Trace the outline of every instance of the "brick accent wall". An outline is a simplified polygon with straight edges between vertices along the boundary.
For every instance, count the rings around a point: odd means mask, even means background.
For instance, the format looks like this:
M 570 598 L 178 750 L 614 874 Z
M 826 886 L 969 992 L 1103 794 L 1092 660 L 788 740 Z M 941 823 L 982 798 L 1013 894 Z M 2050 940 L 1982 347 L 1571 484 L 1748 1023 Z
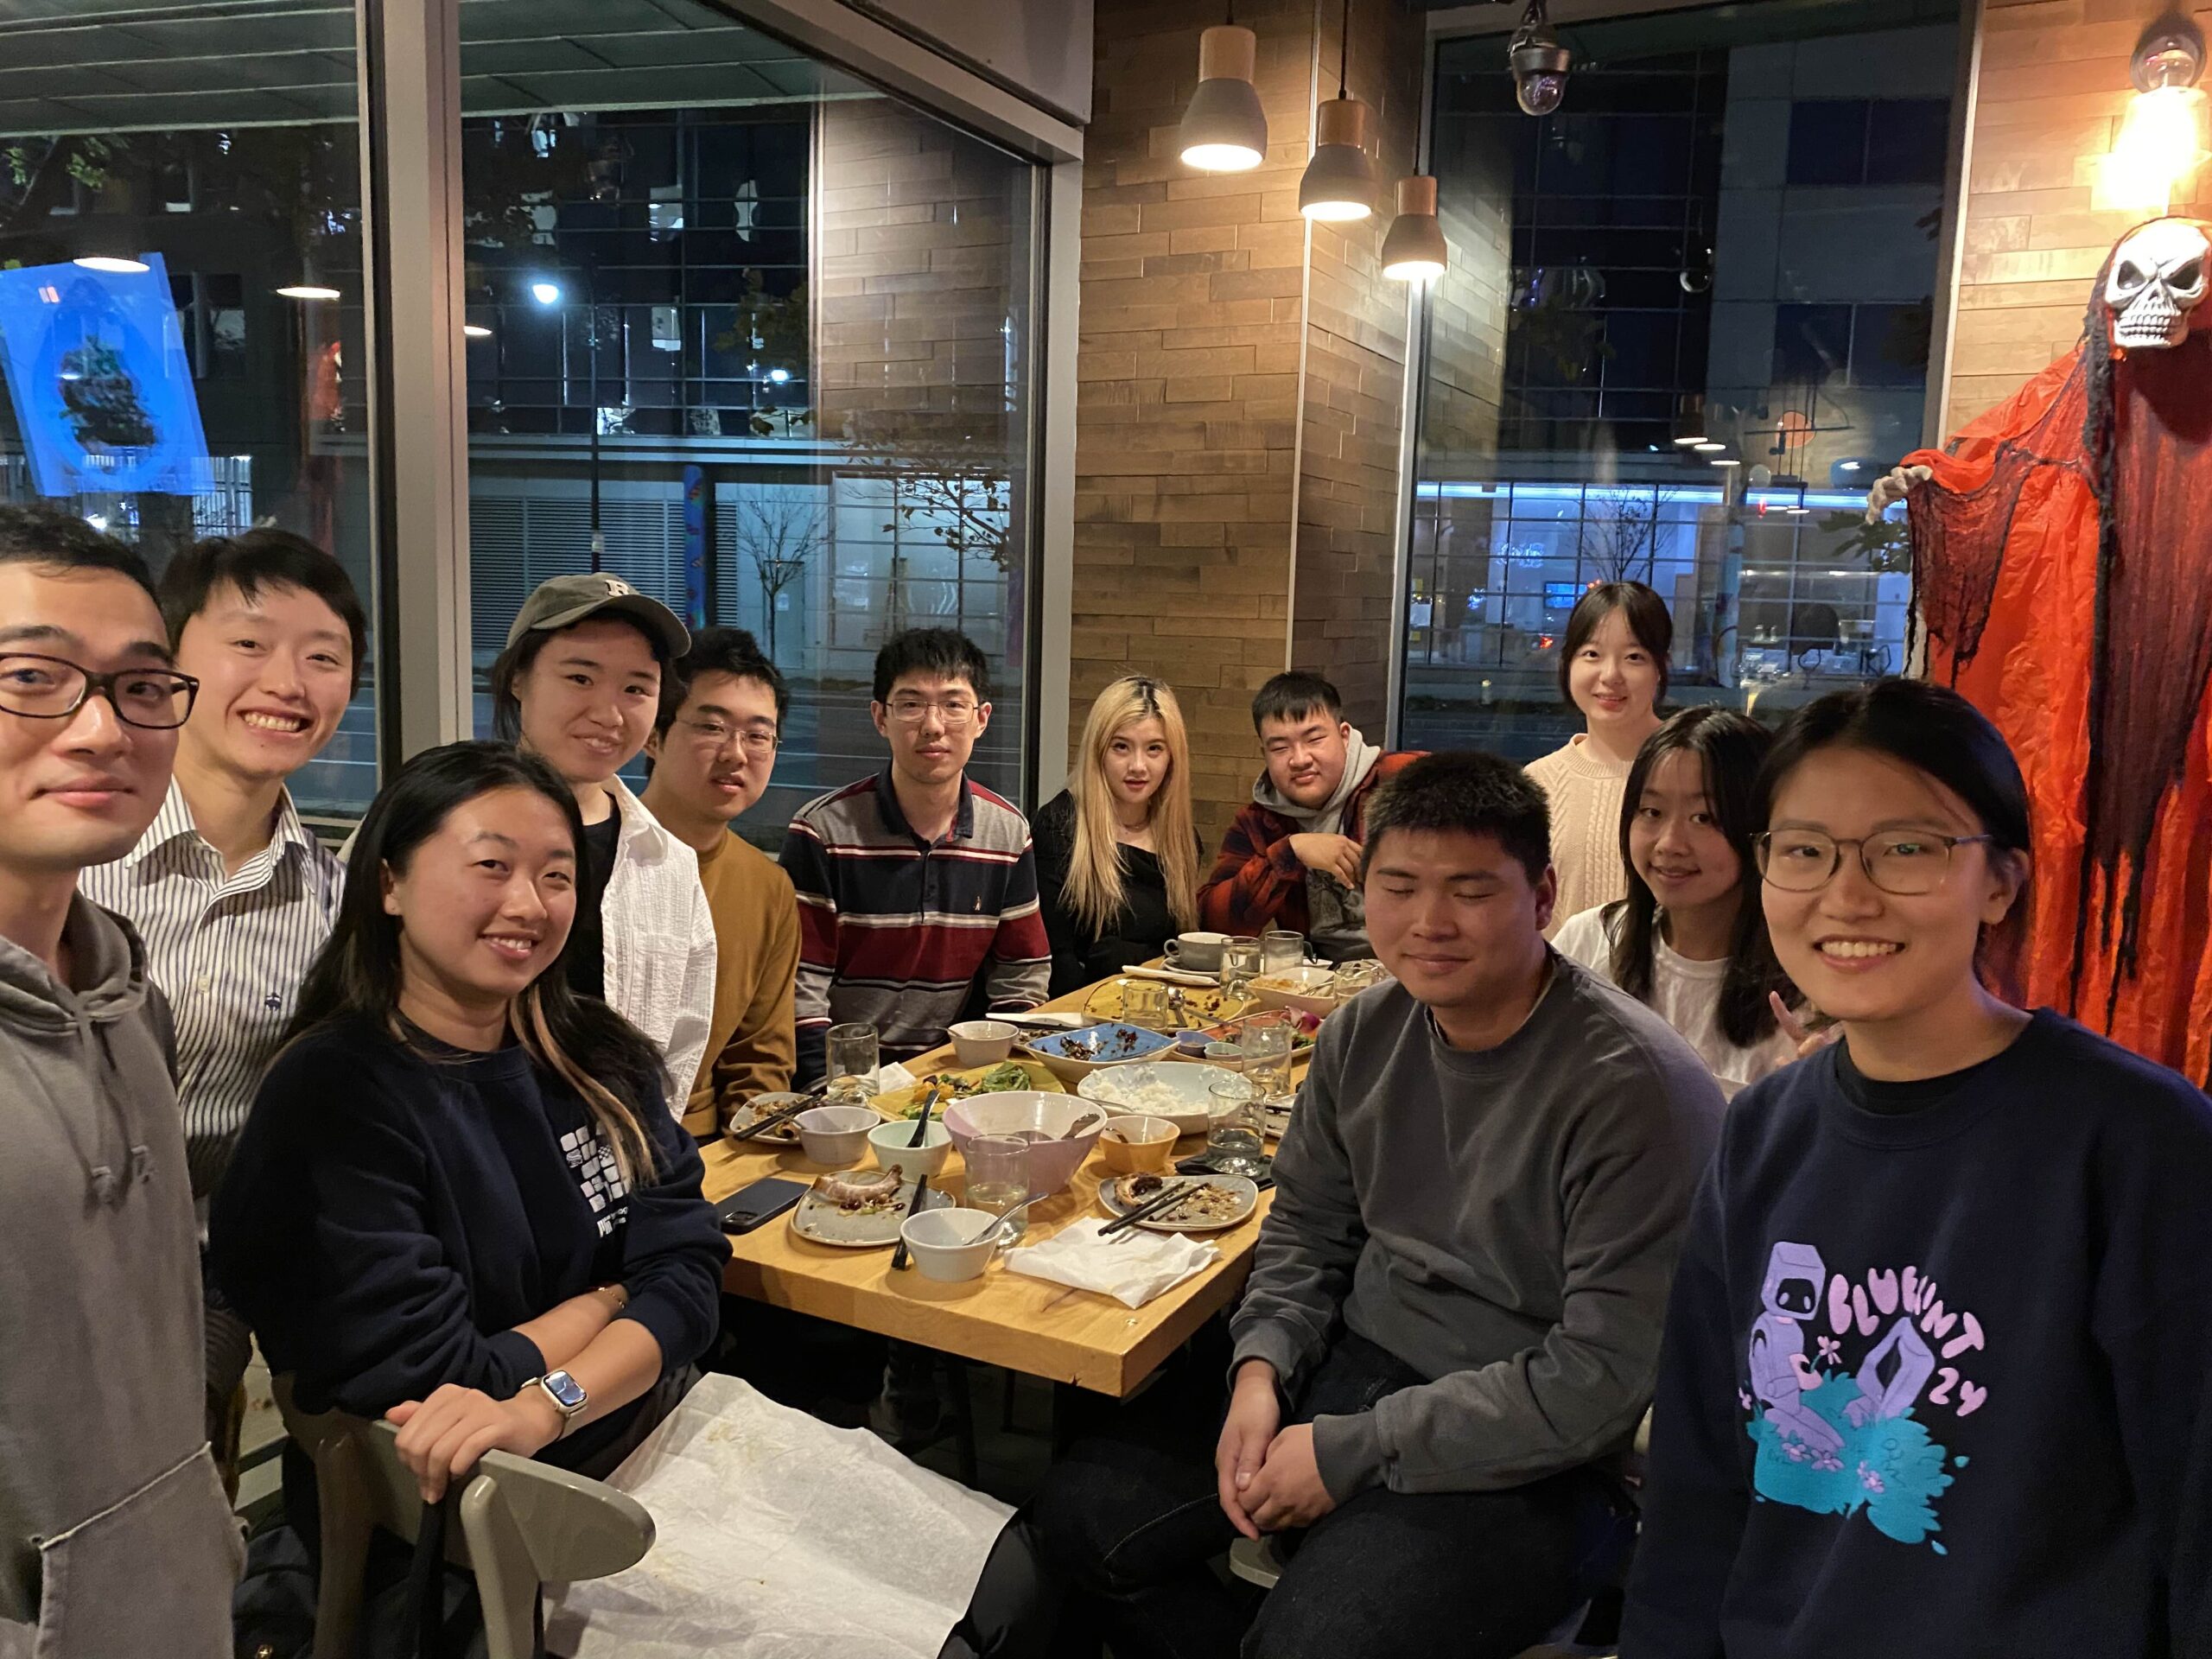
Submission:
M 1402 290 L 1383 296 L 1373 260 L 1389 216 L 1310 240 L 1295 196 L 1308 151 L 1318 54 L 1334 91 L 1338 10 L 1320 0 L 1245 0 L 1236 17 L 1259 36 L 1256 84 L 1269 120 L 1270 151 L 1263 166 L 1246 175 L 1203 175 L 1179 162 L 1176 129 L 1196 81 L 1198 33 L 1218 16 L 1174 0 L 1098 0 L 1094 119 L 1087 132 L 1081 296 L 1071 725 L 1076 735 L 1098 690 L 1118 674 L 1150 671 L 1177 686 L 1192 733 L 1193 786 L 1202 831 L 1213 839 L 1249 791 L 1258 762 L 1248 711 L 1252 690 L 1293 659 L 1348 678 L 1357 718 L 1380 731 L 1400 384 L 1405 353 Z M 1419 104 L 1420 22 L 1393 0 L 1360 0 L 1355 10 L 1351 92 L 1381 106 L 1386 174 L 1410 170 Z M 1294 627 L 1293 598 L 1302 593 L 1312 611 Z
M 1985 0 L 1979 84 L 1963 222 L 1961 276 L 1943 436 L 2012 394 L 2031 374 L 2069 349 L 2078 337 L 2094 277 L 2113 243 L 2145 214 L 2097 211 L 2093 201 L 2097 165 L 2109 151 L 2133 93 L 2127 79 L 2127 60 L 2143 28 L 2162 8 L 2153 0 Z M 2212 211 L 2212 166 L 2194 180 L 2193 200 L 2173 202 L 2171 212 Z M 2192 8 L 2196 22 L 2212 35 L 2212 5 Z

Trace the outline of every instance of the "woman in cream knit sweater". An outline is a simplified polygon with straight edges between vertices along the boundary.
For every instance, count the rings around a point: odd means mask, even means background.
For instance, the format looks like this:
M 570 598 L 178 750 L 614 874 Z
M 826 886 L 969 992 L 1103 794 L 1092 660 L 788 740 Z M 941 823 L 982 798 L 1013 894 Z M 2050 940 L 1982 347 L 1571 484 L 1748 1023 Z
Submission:
M 1620 817 L 1627 776 L 1643 742 L 1661 723 L 1656 707 L 1666 694 L 1672 622 L 1660 595 L 1640 582 L 1598 583 L 1584 594 L 1570 616 L 1559 661 L 1561 696 L 1585 717 L 1586 728 L 1558 750 L 1529 764 L 1525 771 L 1545 790 L 1550 803 L 1552 855 L 1559 888 L 1548 934 L 1581 911 L 1624 898 L 1628 882 L 1618 849 Z

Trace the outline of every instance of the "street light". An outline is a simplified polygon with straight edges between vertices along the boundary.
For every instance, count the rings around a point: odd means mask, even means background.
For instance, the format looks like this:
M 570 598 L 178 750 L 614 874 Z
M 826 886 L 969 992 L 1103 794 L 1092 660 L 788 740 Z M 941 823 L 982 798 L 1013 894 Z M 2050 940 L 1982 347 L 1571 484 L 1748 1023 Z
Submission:
M 605 546 L 601 504 L 601 416 L 597 374 L 598 312 L 591 269 L 588 265 L 579 268 L 585 296 L 589 409 L 589 514 L 591 541 L 591 571 L 597 573 L 603 568 Z M 527 286 L 531 297 L 539 306 L 550 308 L 563 302 L 564 290 L 560 282 L 543 277 L 532 280 Z M 567 348 L 565 321 L 563 328 L 563 396 L 565 404 Z
M 563 290 L 559 283 L 541 279 L 531 283 L 528 289 L 535 302 L 542 307 L 550 308 L 558 304 L 563 298 Z

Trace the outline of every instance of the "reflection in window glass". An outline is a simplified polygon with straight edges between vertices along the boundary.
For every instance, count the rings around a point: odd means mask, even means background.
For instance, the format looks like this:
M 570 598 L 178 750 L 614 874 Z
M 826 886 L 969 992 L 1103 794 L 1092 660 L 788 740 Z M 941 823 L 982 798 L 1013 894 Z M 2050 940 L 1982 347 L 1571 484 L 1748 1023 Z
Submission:
M 974 639 L 995 668 L 994 718 L 971 767 L 979 781 L 1018 798 L 1026 721 L 1032 166 L 689 0 L 619 0 L 563 11 L 553 37 L 538 0 L 463 0 L 463 188 L 467 220 L 472 607 L 480 732 L 492 726 L 482 679 L 524 594 L 550 575 L 592 568 L 595 522 L 601 564 L 692 620 L 749 628 L 792 683 L 792 702 L 770 794 L 738 828 L 772 847 L 797 804 L 884 763 L 868 709 L 874 654 L 889 634 L 908 626 L 957 626 Z
M 255 55 L 240 57 L 236 5 L 187 2 L 135 9 L 128 28 L 88 29 L 82 8 L 53 8 L 49 23 L 10 17 L 6 35 L 10 86 L 0 111 L 0 499 L 47 499 L 137 545 L 157 573 L 190 540 L 270 523 L 309 538 L 342 560 L 372 619 L 354 12 L 350 0 L 302 0 L 254 22 Z M 310 817 L 356 818 L 374 794 L 377 773 L 373 647 L 359 691 L 327 749 L 290 782 L 299 809 Z
M 1428 296 L 1420 460 L 1411 535 L 1402 737 L 1407 747 L 1484 746 L 1526 761 L 1557 747 L 1582 723 L 1557 696 L 1557 651 L 1572 603 L 1593 582 L 1634 579 L 1658 590 L 1675 618 L 1672 699 L 1782 712 L 1842 683 L 1902 669 L 1910 581 L 1902 525 L 1864 526 L 1863 497 L 1874 478 L 1922 441 L 1946 124 L 1957 30 L 1932 4 L 1924 27 L 1898 27 L 1899 8 L 1867 0 L 1815 0 L 1800 6 L 1666 12 L 1567 30 L 1579 65 L 1565 109 L 1541 120 L 1519 114 L 1494 36 L 1440 46 L 1432 146 L 1452 265 Z

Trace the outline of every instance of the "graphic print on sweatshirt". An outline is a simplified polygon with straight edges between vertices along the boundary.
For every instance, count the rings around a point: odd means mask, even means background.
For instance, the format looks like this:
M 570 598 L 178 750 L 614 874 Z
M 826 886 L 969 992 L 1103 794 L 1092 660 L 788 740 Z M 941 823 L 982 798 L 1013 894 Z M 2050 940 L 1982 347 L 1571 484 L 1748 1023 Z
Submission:
M 1985 1348 L 1985 1331 L 1974 1313 L 1944 1304 L 1936 1281 L 1915 1266 L 1865 1270 L 1856 1281 L 1834 1270 L 1811 1243 L 1784 1241 L 1772 1245 L 1747 1348 L 1749 1385 L 1738 1396 L 1756 1450 L 1752 1484 L 1758 1497 L 1820 1514 L 1847 1516 L 1857 1510 L 1887 1537 L 1941 1553 L 1939 1500 L 1969 1459 L 1947 1451 L 1948 1426 L 1985 1408 L 1989 1392 L 1964 1372 Z

